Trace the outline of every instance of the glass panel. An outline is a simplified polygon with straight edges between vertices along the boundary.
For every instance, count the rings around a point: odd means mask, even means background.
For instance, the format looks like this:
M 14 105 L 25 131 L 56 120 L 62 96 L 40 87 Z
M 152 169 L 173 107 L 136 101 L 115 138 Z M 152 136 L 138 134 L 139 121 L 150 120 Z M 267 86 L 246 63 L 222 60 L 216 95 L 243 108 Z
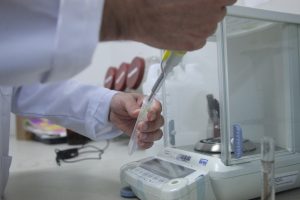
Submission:
M 227 17 L 226 22 L 228 73 L 229 117 L 229 125 L 231 129 L 230 138 L 234 137 L 233 131 L 242 132 L 244 151 L 241 158 L 249 158 L 253 159 L 253 155 L 258 157 L 260 152 L 260 140 L 265 136 L 273 137 L 276 142 L 276 153 L 285 153 L 292 150 L 292 107 L 293 98 L 292 94 L 295 89 L 291 83 L 291 76 L 290 71 L 295 68 L 298 58 L 298 48 L 297 27 L 296 25 L 233 17 Z M 248 144 L 255 145 L 255 149 L 245 151 L 245 141 L 251 142 Z M 242 155 L 232 154 L 233 159 Z M 242 130 L 233 129 L 234 124 Z M 232 151 L 237 150 L 233 147 Z
M 164 92 L 165 101 L 164 110 L 166 128 L 165 132 L 168 136 L 167 144 L 171 146 L 183 148 L 189 150 L 194 151 L 195 145 L 201 140 L 219 136 L 220 132 L 219 125 L 219 91 L 218 68 L 218 64 L 217 45 L 213 36 L 207 43 L 205 47 L 199 50 L 187 53 L 184 57 L 181 65 L 175 68 L 169 75 L 166 81 Z
M 298 29 L 297 25 L 234 17 L 226 17 L 224 33 L 219 28 L 217 36 L 211 37 L 204 48 L 186 54 L 181 65 L 175 68 L 168 76 L 163 91 L 164 96 L 165 136 L 165 145 L 209 155 L 218 156 L 222 155 L 222 160 L 226 165 L 231 164 L 251 161 L 260 157 L 260 140 L 265 136 L 270 136 L 274 138 L 276 146 L 276 154 L 286 155 L 300 148 L 293 140 L 298 134 L 293 133 L 300 128 L 300 112 L 296 104 L 300 102 L 299 83 L 299 52 Z M 233 140 L 233 124 L 237 133 L 242 132 L 240 139 Z M 220 133 L 223 138 L 228 138 L 227 144 L 224 139 L 221 146 Z M 222 126 L 229 126 L 228 131 L 220 125 L 220 121 Z M 224 45 L 222 41 L 222 35 L 226 39 Z M 220 78 L 225 79 L 220 85 Z M 220 116 L 226 117 L 220 120 Z

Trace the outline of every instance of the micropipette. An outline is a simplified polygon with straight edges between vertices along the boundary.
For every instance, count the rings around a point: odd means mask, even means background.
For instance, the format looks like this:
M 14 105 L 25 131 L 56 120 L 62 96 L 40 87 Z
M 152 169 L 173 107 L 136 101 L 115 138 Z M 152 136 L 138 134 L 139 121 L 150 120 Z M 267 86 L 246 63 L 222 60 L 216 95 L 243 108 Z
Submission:
M 141 109 L 135 124 L 129 143 L 129 147 L 128 151 L 129 155 L 131 155 L 138 149 L 137 138 L 137 128 L 139 123 L 147 120 L 147 114 L 151 106 L 155 96 L 157 92 L 158 92 L 167 76 L 171 70 L 181 62 L 182 58 L 185 54 L 187 52 L 181 51 L 172 51 L 166 50 L 163 55 L 161 63 L 161 73 L 151 90 L 150 96 L 146 96 L 141 107 Z

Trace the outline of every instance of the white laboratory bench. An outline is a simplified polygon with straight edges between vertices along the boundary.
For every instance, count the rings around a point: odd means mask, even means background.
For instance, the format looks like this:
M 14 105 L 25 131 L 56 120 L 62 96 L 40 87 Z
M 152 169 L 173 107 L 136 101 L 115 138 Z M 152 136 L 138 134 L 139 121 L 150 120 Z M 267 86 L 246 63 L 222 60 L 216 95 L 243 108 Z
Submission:
M 10 144 L 10 151 L 13 156 L 13 161 L 8 185 L 6 191 L 6 200 L 125 200 L 118 195 L 121 187 L 119 178 L 120 168 L 123 164 L 139 159 L 149 154 L 141 151 L 130 157 L 127 153 L 127 141 L 122 140 L 118 141 L 112 141 L 109 147 L 103 155 L 102 160 L 90 161 L 85 161 L 77 163 L 69 164 L 62 163 L 60 167 L 56 165 L 54 150 L 57 148 L 62 149 L 70 147 L 66 145 L 46 145 L 38 142 L 30 141 L 17 141 L 12 136 Z M 276 196 L 277 200 L 300 200 L 300 189 L 294 190 L 282 193 Z M 106 144 L 103 142 L 93 143 L 97 147 L 102 147 Z
M 145 156 L 145 152 L 138 152 L 130 157 L 127 153 L 127 140 L 113 141 L 103 155 L 101 160 L 91 160 L 68 164 L 63 162 L 59 168 L 54 160 L 56 156 L 54 151 L 56 148 L 61 149 L 75 147 L 68 145 L 47 145 L 33 141 L 18 141 L 11 136 L 10 147 L 10 154 L 14 156 L 10 172 L 10 176 L 5 195 L 5 200 L 117 200 L 122 199 L 119 194 L 121 186 L 119 176 L 121 166 L 130 161 L 136 160 Z M 101 148 L 105 146 L 105 142 L 94 142 L 89 144 L 91 144 Z

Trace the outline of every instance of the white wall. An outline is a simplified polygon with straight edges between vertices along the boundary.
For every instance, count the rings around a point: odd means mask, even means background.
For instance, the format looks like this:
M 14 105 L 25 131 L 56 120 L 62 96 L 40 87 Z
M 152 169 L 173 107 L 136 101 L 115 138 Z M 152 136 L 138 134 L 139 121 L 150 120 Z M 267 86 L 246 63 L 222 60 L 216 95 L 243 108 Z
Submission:
M 237 2 L 237 6 L 238 5 L 253 7 L 261 8 L 263 9 L 277 11 L 291 13 L 300 14 L 300 1 L 298 0 L 240 0 Z
M 112 66 L 119 67 L 122 62 L 126 62 L 130 63 L 133 58 L 137 56 L 145 58 L 148 58 L 152 56 L 160 56 L 160 50 L 137 42 L 121 41 L 123 42 L 107 42 L 99 43 L 95 52 L 93 58 L 91 65 L 81 73 L 76 76 L 75 79 L 86 83 L 95 85 L 102 86 L 105 74 L 108 67 Z

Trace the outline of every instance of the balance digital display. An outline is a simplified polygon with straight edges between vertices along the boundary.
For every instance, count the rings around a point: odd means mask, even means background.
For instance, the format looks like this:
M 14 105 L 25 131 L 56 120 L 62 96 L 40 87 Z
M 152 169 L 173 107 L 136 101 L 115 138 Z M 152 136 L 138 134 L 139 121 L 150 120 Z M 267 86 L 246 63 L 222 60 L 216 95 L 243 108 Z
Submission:
M 173 163 L 162 160 L 156 158 L 142 163 L 141 163 L 140 167 L 141 167 L 153 173 L 158 175 L 169 179 L 182 178 L 194 172 L 195 172 L 195 170 L 179 165 L 173 164 Z

